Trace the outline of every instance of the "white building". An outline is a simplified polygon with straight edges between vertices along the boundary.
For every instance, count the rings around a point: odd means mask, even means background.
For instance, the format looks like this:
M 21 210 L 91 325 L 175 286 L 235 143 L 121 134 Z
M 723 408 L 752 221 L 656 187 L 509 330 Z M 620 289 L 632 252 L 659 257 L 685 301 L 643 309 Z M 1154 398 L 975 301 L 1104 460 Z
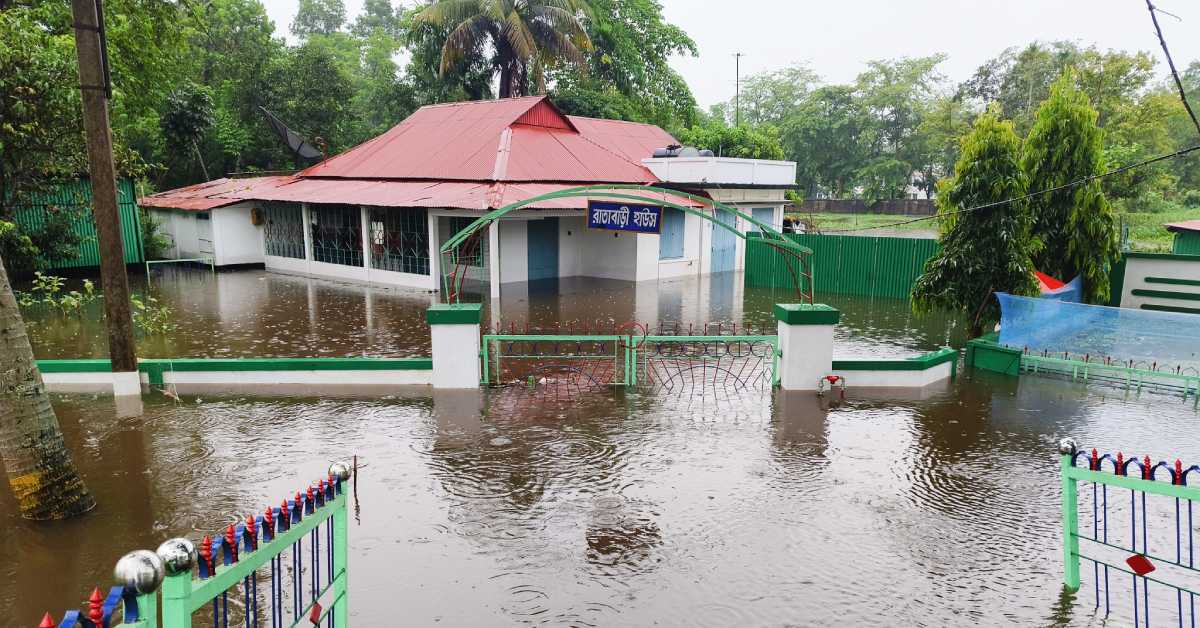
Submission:
M 796 180 L 794 162 L 720 158 L 682 150 L 684 156 L 652 157 L 656 150 L 678 144 L 668 133 L 652 125 L 563 115 L 544 96 L 426 106 L 381 136 L 294 175 L 219 180 L 144 197 L 140 203 L 154 213 L 173 242 L 172 257 L 211 257 L 217 266 L 260 265 L 274 271 L 429 290 L 442 289 L 441 246 L 456 233 L 490 210 L 585 185 L 662 186 L 712 198 L 779 230 L 786 192 Z M 459 271 L 488 284 L 493 295 L 506 285 L 573 276 L 642 281 L 742 270 L 745 251 L 744 240 L 713 223 L 720 221 L 743 233 L 759 229 L 738 215 L 692 202 L 690 207 L 711 219 L 664 207 L 658 234 L 588 228 L 587 201 L 605 198 L 579 196 L 537 200 L 492 222 L 471 259 Z M 664 200 L 687 204 L 678 197 L 642 190 L 631 193 L 653 206 Z

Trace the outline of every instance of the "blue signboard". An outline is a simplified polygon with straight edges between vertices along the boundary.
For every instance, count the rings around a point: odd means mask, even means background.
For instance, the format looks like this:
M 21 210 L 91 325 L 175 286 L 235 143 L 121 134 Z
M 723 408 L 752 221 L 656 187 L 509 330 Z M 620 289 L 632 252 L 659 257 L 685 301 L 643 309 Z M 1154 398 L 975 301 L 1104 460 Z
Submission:
M 597 201 L 589 201 L 587 224 L 589 228 L 644 233 L 659 233 L 661 228 L 662 207 L 658 206 L 628 203 Z

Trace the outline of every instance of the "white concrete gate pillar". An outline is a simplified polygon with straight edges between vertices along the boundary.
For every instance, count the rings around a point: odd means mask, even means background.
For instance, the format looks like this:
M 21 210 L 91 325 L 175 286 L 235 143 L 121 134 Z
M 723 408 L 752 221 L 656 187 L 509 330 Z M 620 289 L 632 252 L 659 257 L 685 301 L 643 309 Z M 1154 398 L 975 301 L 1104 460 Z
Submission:
M 434 304 L 427 311 L 427 318 L 431 331 L 433 374 L 433 387 L 437 389 L 467 389 L 480 387 L 480 340 L 481 303 L 465 304 Z
M 817 390 L 820 379 L 832 373 L 834 329 L 840 318 L 840 312 L 831 306 L 820 304 L 776 304 L 774 310 L 776 318 L 781 356 L 779 364 L 781 387 L 786 390 Z

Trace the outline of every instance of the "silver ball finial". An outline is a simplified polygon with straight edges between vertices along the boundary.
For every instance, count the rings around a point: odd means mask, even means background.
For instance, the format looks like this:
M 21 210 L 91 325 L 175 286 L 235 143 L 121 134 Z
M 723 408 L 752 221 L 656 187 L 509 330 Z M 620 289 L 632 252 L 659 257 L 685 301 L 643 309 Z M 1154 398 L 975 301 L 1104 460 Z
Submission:
M 334 462 L 329 465 L 328 473 L 338 479 L 344 481 L 349 479 L 351 475 L 351 470 L 345 463 L 339 462 Z
M 1077 451 L 1077 444 L 1072 438 L 1064 438 L 1059 441 L 1058 448 L 1060 454 L 1067 455 L 1074 455 Z
M 173 538 L 162 543 L 155 552 L 162 562 L 167 575 L 176 575 L 182 573 L 189 572 L 196 563 L 197 559 L 197 549 L 191 541 L 185 538 Z
M 115 583 L 143 595 L 155 592 L 161 584 L 164 578 L 164 569 L 163 562 L 156 553 L 146 550 L 135 550 L 122 557 L 116 564 L 113 572 Z

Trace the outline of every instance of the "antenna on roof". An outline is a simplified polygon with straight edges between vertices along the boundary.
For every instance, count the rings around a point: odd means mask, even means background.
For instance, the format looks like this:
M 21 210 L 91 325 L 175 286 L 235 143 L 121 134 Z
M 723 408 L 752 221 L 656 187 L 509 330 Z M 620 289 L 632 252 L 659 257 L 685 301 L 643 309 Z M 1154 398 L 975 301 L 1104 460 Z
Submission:
M 269 124 L 282 141 L 286 144 L 291 152 L 298 158 L 302 160 L 319 161 L 325 160 L 323 151 L 290 128 L 274 114 L 265 108 L 260 106 L 259 108 Z

